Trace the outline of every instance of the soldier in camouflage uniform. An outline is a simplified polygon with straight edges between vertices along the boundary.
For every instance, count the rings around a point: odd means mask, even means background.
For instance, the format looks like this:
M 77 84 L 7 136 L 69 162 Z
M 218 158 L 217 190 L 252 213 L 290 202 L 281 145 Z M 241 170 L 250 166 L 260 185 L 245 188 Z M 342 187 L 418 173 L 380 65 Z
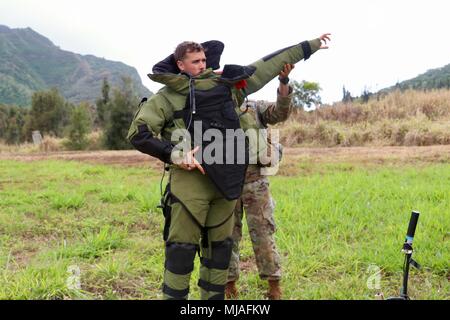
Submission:
M 261 165 L 254 164 L 249 166 L 247 170 L 243 192 L 235 208 L 235 224 L 232 237 L 234 242 L 230 264 L 226 292 L 227 299 L 237 298 L 238 294 L 236 283 L 239 277 L 239 243 L 242 237 L 242 221 L 245 209 L 246 219 L 255 255 L 258 270 L 260 278 L 269 282 L 268 298 L 277 300 L 281 298 L 281 289 L 279 284 L 281 276 L 280 257 L 277 251 L 274 236 L 276 229 L 274 218 L 274 201 L 270 194 L 268 177 L 261 170 Z M 271 103 L 264 101 L 258 101 L 249 104 L 248 112 L 257 121 L 260 130 L 265 130 L 268 124 L 275 124 L 286 120 L 292 109 L 292 88 L 288 84 L 289 80 L 288 76 L 294 65 L 287 64 L 280 73 L 280 84 L 276 103 Z M 272 152 L 281 151 L 279 146 L 267 144 L 272 148 Z

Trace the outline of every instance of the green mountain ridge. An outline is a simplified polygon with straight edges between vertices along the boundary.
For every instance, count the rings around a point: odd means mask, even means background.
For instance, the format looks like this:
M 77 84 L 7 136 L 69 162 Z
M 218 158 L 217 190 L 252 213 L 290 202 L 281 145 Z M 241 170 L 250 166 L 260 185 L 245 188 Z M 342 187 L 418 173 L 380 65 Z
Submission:
M 424 73 L 419 75 L 416 77 L 400 82 L 393 86 L 380 90 L 380 92 L 388 92 L 397 89 L 406 90 L 404 89 L 426 90 L 431 89 L 450 88 L 450 63 L 442 67 L 428 70 Z
M 120 86 L 122 82 L 122 75 L 131 78 L 136 92 L 142 96 L 148 96 L 152 94 L 142 83 L 136 69 L 121 62 L 111 61 L 91 55 L 82 55 L 63 50 L 56 46 L 48 39 L 30 28 L 19 29 L 11 29 L 6 26 L 0 25 L 0 103 L 23 106 L 30 105 L 33 92 L 56 87 L 67 100 L 74 103 L 84 101 L 93 102 L 101 96 L 102 81 L 106 77 L 111 87 Z

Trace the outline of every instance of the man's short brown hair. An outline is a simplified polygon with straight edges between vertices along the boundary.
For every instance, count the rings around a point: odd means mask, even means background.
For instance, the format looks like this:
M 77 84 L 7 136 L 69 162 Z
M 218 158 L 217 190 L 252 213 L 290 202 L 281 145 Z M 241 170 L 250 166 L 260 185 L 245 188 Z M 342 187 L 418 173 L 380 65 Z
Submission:
M 205 50 L 202 45 L 195 42 L 190 41 L 186 41 L 181 43 L 176 47 L 174 54 L 174 57 L 175 61 L 180 61 L 184 59 L 187 53 L 194 52 L 198 52 L 205 51 Z

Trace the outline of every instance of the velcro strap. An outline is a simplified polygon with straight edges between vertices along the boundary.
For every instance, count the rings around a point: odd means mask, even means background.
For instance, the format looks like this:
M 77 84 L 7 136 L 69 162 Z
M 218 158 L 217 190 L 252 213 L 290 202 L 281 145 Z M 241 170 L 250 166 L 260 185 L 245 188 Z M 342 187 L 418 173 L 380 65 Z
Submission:
M 304 60 L 308 60 L 311 55 L 311 47 L 308 41 L 304 41 L 300 43 L 304 54 Z
M 199 279 L 198 283 L 199 287 L 209 292 L 211 291 L 216 292 L 224 292 L 225 288 L 225 285 L 219 285 L 213 284 L 202 279 Z
M 176 119 L 183 118 L 185 111 L 186 110 L 180 110 L 178 111 L 174 111 L 173 118 Z
M 223 293 L 219 293 L 221 294 L 217 294 L 209 298 L 208 300 L 224 300 L 225 298 L 225 294 Z
M 197 109 L 197 113 L 199 111 L 211 112 L 215 111 L 219 111 L 223 109 L 224 108 L 223 104 L 217 104 L 219 105 L 210 106 L 206 106 Z M 175 119 L 183 118 L 185 114 L 189 112 L 189 110 L 185 109 L 181 109 L 183 110 L 174 111 L 173 116 L 174 120 Z
M 201 230 L 202 239 L 201 244 L 203 248 L 208 248 L 209 246 L 208 233 L 208 229 L 206 227 L 202 227 Z
M 206 258 L 201 258 L 201 264 L 207 268 L 210 269 L 212 269 L 227 270 L 229 266 L 229 263 L 224 262 L 220 262 L 216 261 Z
M 164 293 L 177 299 L 185 299 L 189 292 L 189 287 L 185 289 L 181 290 L 179 290 L 173 289 L 168 286 L 165 284 L 163 284 L 163 293 Z

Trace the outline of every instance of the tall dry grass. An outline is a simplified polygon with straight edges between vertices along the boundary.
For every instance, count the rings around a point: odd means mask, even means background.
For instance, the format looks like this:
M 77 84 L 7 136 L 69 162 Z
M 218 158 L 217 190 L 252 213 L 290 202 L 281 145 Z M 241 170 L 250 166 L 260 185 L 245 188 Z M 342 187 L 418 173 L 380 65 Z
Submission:
M 402 92 L 396 91 L 379 98 L 373 98 L 366 103 L 355 102 L 351 103 L 336 103 L 331 106 L 324 106 L 310 112 L 296 110 L 287 121 L 276 126 L 280 131 L 280 142 L 287 147 L 308 146 L 323 146 L 328 147 L 343 146 L 423 146 L 441 144 L 450 144 L 450 90 L 441 89 L 424 92 L 411 90 Z M 44 141 L 39 147 L 30 143 L 21 145 L 8 145 L 0 143 L 0 152 L 21 152 L 26 153 L 60 151 L 65 151 L 64 140 L 52 137 L 44 137 Z M 88 135 L 89 142 L 87 150 L 102 150 L 102 131 L 95 131 Z
M 379 98 L 373 98 L 366 103 L 357 102 L 349 103 L 336 103 L 331 106 L 324 106 L 310 112 L 298 110 L 284 123 L 277 126 L 281 133 L 280 140 L 286 146 L 361 146 L 365 145 L 382 146 L 420 146 L 440 144 L 450 144 L 450 90 L 441 89 L 426 92 L 409 90 L 404 92 L 396 91 Z
M 26 143 L 18 145 L 10 145 L 0 142 L 0 153 L 30 153 L 47 152 L 70 151 L 67 147 L 67 139 L 63 138 L 59 138 L 52 136 L 48 135 L 44 135 L 41 144 L 37 145 L 30 143 Z M 102 141 L 102 137 L 103 133 L 100 131 L 93 131 L 87 135 L 88 144 L 85 150 L 99 150 L 103 149 Z

